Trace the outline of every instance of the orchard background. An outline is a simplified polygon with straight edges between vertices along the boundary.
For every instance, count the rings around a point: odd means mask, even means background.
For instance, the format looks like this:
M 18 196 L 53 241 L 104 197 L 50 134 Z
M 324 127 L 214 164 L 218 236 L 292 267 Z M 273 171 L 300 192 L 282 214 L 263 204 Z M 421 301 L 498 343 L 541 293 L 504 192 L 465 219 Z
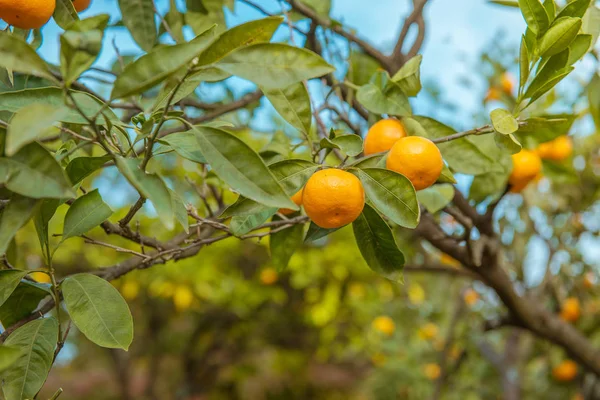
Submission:
M 600 82 L 597 39 L 600 32 L 600 9 L 594 0 L 557 1 L 543 0 L 449 2 L 436 0 L 356 2 L 341 0 L 92 0 L 90 6 L 69 0 L 19 2 L 0 0 L 0 18 L 17 25 L 31 22 L 44 27 L 0 25 L 0 208 L 0 324 L 0 396 L 6 400 L 35 399 L 600 399 L 599 267 Z M 363 137 L 381 119 L 397 121 L 409 136 L 424 137 L 442 153 L 444 170 L 435 172 L 429 156 L 417 163 L 400 162 L 406 176 L 390 170 L 395 151 L 364 155 Z M 366 202 L 340 228 L 326 228 L 310 203 L 290 199 L 318 174 L 341 169 L 360 189 L 338 199 L 335 188 L 317 186 L 316 208 L 331 200 L 343 203 L 364 190 Z M 421 190 L 410 175 L 419 167 L 436 183 Z

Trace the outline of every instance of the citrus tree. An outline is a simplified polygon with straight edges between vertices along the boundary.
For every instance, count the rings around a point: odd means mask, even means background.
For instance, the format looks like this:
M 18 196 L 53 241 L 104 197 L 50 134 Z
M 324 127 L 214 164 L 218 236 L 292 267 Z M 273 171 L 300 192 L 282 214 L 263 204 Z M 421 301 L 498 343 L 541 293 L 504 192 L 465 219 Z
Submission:
M 492 59 L 486 101 L 499 106 L 472 120 L 482 122 L 460 132 L 439 121 L 413 112 L 410 99 L 422 92 L 419 51 L 425 37 L 424 1 L 416 0 L 390 53 L 381 51 L 331 17 L 329 1 L 283 0 L 275 13 L 252 1 L 188 0 L 183 13 L 173 1 L 167 13 L 160 13 L 151 0 L 119 1 L 122 20 L 112 24 L 108 15 L 78 18 L 90 1 L 42 0 L 31 2 L 0 1 L 0 17 L 9 25 L 0 35 L 0 65 L 5 88 L 0 94 L 2 214 L 0 220 L 0 249 L 5 265 L 0 272 L 1 369 L 3 395 L 7 400 L 35 398 L 74 328 L 99 347 L 128 350 L 134 338 L 133 319 L 127 302 L 110 282 L 120 279 L 121 293 L 130 298 L 148 269 L 161 264 L 202 263 L 202 254 L 209 245 L 223 241 L 268 239 L 271 269 L 262 272 L 262 283 L 272 285 L 296 253 L 324 242 L 329 235 L 349 225 L 357 250 L 371 270 L 393 283 L 403 282 L 404 271 L 461 276 L 481 282 L 479 289 L 462 291 L 438 360 L 425 365 L 425 375 L 435 382 L 432 395 L 439 398 L 450 375 L 453 329 L 464 313 L 464 304 L 475 305 L 483 292 L 493 306 L 486 312 L 485 331 L 514 326 L 558 347 L 566 354 L 553 372 L 556 381 L 571 381 L 581 369 L 592 377 L 600 374 L 600 358 L 591 327 L 575 326 L 582 314 L 570 274 L 555 275 L 550 268 L 540 285 L 526 285 L 523 274 L 530 236 L 542 239 L 552 254 L 568 254 L 574 267 L 571 276 L 582 274 L 590 265 L 576 240 L 586 231 L 595 232 L 581 217 L 593 214 L 597 190 L 597 136 L 586 137 L 574 161 L 571 127 L 590 117 L 600 125 L 600 78 L 596 73 L 586 85 L 585 105 L 559 97 L 554 89 L 594 47 L 600 30 L 600 10 L 589 0 L 575 0 L 565 4 L 539 0 L 497 1 L 504 6 L 519 8 L 527 24 L 518 52 L 519 81 L 515 85 L 502 64 Z M 112 71 L 93 66 L 107 42 L 106 33 L 123 24 L 143 53 L 123 56 L 115 43 L 116 60 Z M 106 263 L 66 269 L 59 258 L 74 242 L 113 254 Z M 59 66 L 46 62 L 36 51 L 44 37 L 39 30 L 52 17 L 61 28 Z M 109 175 L 125 185 L 113 190 L 135 190 L 136 199 L 116 213 L 103 198 L 97 178 Z M 250 116 L 263 96 L 279 114 L 282 130 L 256 133 Z M 227 29 L 224 12 L 240 2 L 258 9 L 265 17 Z M 509 357 L 510 336 L 503 362 L 484 345 L 481 351 L 506 381 L 505 394 L 516 390 Z M 536 204 L 519 204 L 542 176 L 567 190 L 552 198 L 535 196 Z M 232 76 L 251 82 L 255 90 L 238 98 L 230 97 Z M 395 332 L 394 320 L 383 315 L 372 322 L 374 330 L 390 338 Z M 198 97 L 198 86 L 226 89 L 225 101 Z M 39 243 L 36 248 L 14 238 L 33 225 Z M 21 254 L 40 254 L 43 261 L 36 269 L 22 262 Z M 179 290 L 174 302 L 184 308 L 192 302 L 193 294 Z M 437 337 L 435 324 L 413 329 L 423 338 Z M 408 300 L 419 304 L 419 289 L 412 290 Z M 106 75 L 90 84 L 89 72 Z M 534 210 L 543 210 L 549 217 L 540 222 Z M 383 353 L 375 353 L 372 362 L 382 365 Z M 139 223 L 144 212 L 156 223 Z M 202 358 L 188 364 L 201 369 Z M 432 263 L 431 253 L 444 258 Z M 249 294 L 237 303 L 252 302 Z M 284 36 L 274 42 L 276 30 Z M 562 113 L 553 111 L 562 102 Z

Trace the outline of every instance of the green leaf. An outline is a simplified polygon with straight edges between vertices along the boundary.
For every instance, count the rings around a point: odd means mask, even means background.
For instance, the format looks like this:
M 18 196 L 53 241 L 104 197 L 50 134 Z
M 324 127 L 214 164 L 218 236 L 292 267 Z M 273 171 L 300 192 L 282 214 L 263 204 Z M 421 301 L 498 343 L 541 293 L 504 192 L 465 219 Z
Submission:
M 512 159 L 509 153 L 500 149 L 497 145 L 492 135 L 477 136 L 477 142 L 479 146 L 484 152 L 497 161 L 498 169 L 481 175 L 475 176 L 469 192 L 469 198 L 479 202 L 484 200 L 490 196 L 499 196 L 504 192 L 507 183 L 508 177 L 512 170 Z
M 56 0 L 56 7 L 53 16 L 53 18 L 58 25 L 65 30 L 69 28 L 70 25 L 76 21 L 79 21 L 79 16 L 73 5 L 73 0 Z
M 541 0 L 519 0 L 519 6 L 530 30 L 539 37 L 548 29 L 549 23 L 549 19 L 546 10 L 540 1 Z
M 396 73 L 391 79 L 392 81 L 396 82 L 407 96 L 416 96 L 420 91 L 422 87 L 420 79 L 420 68 L 422 60 L 422 55 L 419 54 L 408 60 Z
M 425 207 L 430 213 L 434 214 L 446 207 L 452 200 L 454 196 L 455 190 L 453 186 L 449 184 L 442 184 L 440 185 L 435 185 L 418 192 L 417 195 L 419 202 L 425 206 Z
M 519 6 L 519 4 L 517 0 L 489 0 L 489 3 L 505 6 L 510 7 L 518 8 Z
M 296 159 L 277 162 L 269 166 L 269 168 L 278 182 L 283 188 L 288 196 L 292 196 L 301 189 L 312 175 L 319 167 L 319 166 L 309 161 Z M 259 213 L 260 211 L 264 210 L 268 207 L 255 202 L 241 195 L 236 202 L 225 210 L 220 218 L 227 218 L 233 216 L 245 216 Z
M 358 86 L 362 86 L 370 82 L 370 77 L 378 71 L 381 67 L 379 63 L 375 59 L 361 51 L 353 48 L 350 55 L 349 62 L 349 69 L 347 79 L 349 80 Z
M 125 177 L 138 191 L 142 197 L 149 199 L 152 203 L 161 221 L 169 231 L 174 228 L 174 223 L 173 219 L 174 215 L 172 205 L 171 196 L 164 182 L 158 175 L 147 173 L 140 168 L 139 161 L 135 159 L 125 158 L 118 156 L 115 158 L 118 169 Z
M 582 25 L 582 21 L 581 18 L 563 17 L 555 20 L 555 21 L 548 30 L 541 38 L 538 45 L 538 52 L 541 57 L 548 57 L 557 54 L 567 49 L 576 37 Z
M 267 208 L 255 214 L 250 215 L 236 216 L 233 217 L 230 223 L 230 228 L 233 234 L 238 237 L 242 236 L 248 233 L 263 224 L 277 212 L 277 208 Z
M 511 154 L 516 154 L 522 150 L 522 146 L 515 137 L 512 133 L 505 134 L 500 132 L 496 132 L 494 136 L 496 143 L 499 148 L 507 150 Z
M 36 143 L 32 143 L 22 147 L 12 158 L 0 158 L 0 182 L 4 184 L 9 190 L 27 197 L 36 198 L 65 198 L 74 197 L 71 185 L 64 171 L 50 153 L 42 146 Z
M 15 324 L 32 313 L 43 299 L 50 295 L 50 285 L 33 283 L 28 281 L 22 281 L 0 308 L 0 321 L 4 327 L 9 327 Z
M 13 194 L 9 203 L 3 211 L 0 217 L 0 255 L 5 254 L 11 241 L 14 237 L 19 229 L 25 225 L 35 211 L 35 207 L 38 201 L 37 200 L 21 196 L 17 194 Z
M 202 66 L 216 63 L 232 52 L 240 48 L 248 46 L 255 43 L 261 43 L 270 41 L 274 33 L 284 20 L 279 16 L 273 16 L 257 20 L 253 20 L 230 29 L 224 32 L 207 47 L 199 57 L 199 61 L 198 65 Z
M 109 206 L 103 201 L 97 189 L 77 198 L 70 207 L 65 216 L 62 240 L 63 241 L 71 237 L 79 236 L 84 234 L 95 227 L 99 225 L 110 217 L 113 212 Z
M 358 176 L 362 183 L 367 196 L 376 208 L 393 222 L 401 226 L 413 229 L 418 225 L 420 217 L 420 211 L 415 190 L 408 178 L 391 170 L 375 168 L 362 169 L 350 170 Z
M 13 270 L 0 270 L 0 307 L 10 297 L 13 292 L 17 287 L 22 279 L 27 275 L 27 271 Z
M 5 151 L 8 156 L 12 155 L 23 146 L 36 140 L 45 138 L 54 134 L 58 131 L 53 125 L 56 121 L 60 121 L 69 111 L 67 107 L 58 107 L 51 105 L 40 103 L 35 103 L 21 109 L 12 116 L 7 132 L 5 147 Z
M 297 224 L 285 229 L 270 234 L 269 243 L 272 263 L 278 271 L 283 271 L 288 265 L 291 258 L 296 251 L 303 243 L 304 232 L 304 224 Z M 279 217 L 275 216 L 272 221 L 277 221 L 281 220 Z
M 582 30 L 584 34 L 588 34 L 592 35 L 592 43 L 591 48 L 595 45 L 600 34 L 600 10 L 597 6 L 593 6 L 588 9 L 583 18 Z
M 258 85 L 267 89 L 285 88 L 301 81 L 322 76 L 336 70 L 318 55 L 306 49 L 300 48 L 285 44 L 273 43 L 259 43 L 241 48 L 229 54 L 217 63 L 217 67 L 239 77 L 249 80 Z
M 555 162 L 547 160 L 543 160 L 543 168 L 542 172 L 544 176 L 548 178 L 555 184 L 562 185 L 576 185 L 581 186 L 581 180 L 580 175 L 574 168 L 572 164 Z
M 24 39 L 5 31 L 0 31 L 0 67 L 3 67 L 14 72 L 19 72 L 24 74 L 37 76 L 43 78 L 56 82 L 54 77 L 48 66 L 29 44 Z
M 22 108 L 35 104 L 43 104 L 59 108 L 65 106 L 63 91 L 57 87 L 41 87 L 43 88 L 28 89 L 11 92 L 0 93 L 0 111 L 16 112 Z M 96 115 L 101 109 L 103 103 L 95 97 L 87 93 L 70 90 L 76 102 L 85 114 L 89 117 Z M 61 119 L 61 122 L 87 125 L 88 123 L 86 119 L 82 117 L 78 111 L 70 109 Z M 121 123 L 119 119 L 111 109 L 104 108 L 103 113 L 112 123 L 117 124 Z M 98 122 L 103 125 L 101 117 Z
M 94 172 L 99 169 L 112 159 L 110 156 L 103 156 L 99 157 L 78 157 L 71 160 L 66 168 L 66 172 L 73 185 L 75 185 L 83 180 Z
M 404 256 L 398 247 L 391 229 L 383 219 L 373 208 L 366 204 L 361 215 L 352 224 L 356 242 L 363 257 L 371 269 L 389 279 L 395 281 L 402 280 L 402 271 L 405 261 Z
M 551 24 L 554 19 L 556 15 L 556 5 L 554 0 L 544 0 L 543 4 L 546 11 L 548 15 L 549 21 Z
M 573 0 L 568 3 L 559 13 L 557 16 L 557 19 L 563 17 L 570 17 L 583 18 L 583 17 L 591 3 L 591 0 Z
M 369 111 L 378 114 L 385 114 L 399 116 L 410 116 L 412 113 L 408 98 L 398 86 L 389 91 L 384 93 L 379 86 L 372 83 L 370 83 L 361 87 L 357 92 L 357 100 Z
M 203 32 L 215 23 L 216 25 L 215 30 L 218 34 L 226 29 L 226 24 L 223 6 L 224 0 L 201 0 L 204 11 L 200 12 L 191 11 L 190 8 L 184 15 L 186 24 L 189 25 L 196 34 Z M 187 0 L 196 2 L 199 0 Z
M 21 350 L 17 347 L 3 346 L 0 345 L 0 372 L 1 372 L 9 368 L 13 363 L 17 361 L 21 354 Z
M 123 72 L 119 75 L 115 81 L 111 95 L 112 99 L 127 97 L 135 94 L 139 94 L 151 88 L 179 70 L 185 65 L 189 63 L 203 51 L 213 39 L 214 35 L 214 26 L 195 38 L 191 42 L 170 46 L 160 47 L 134 61 L 126 66 Z
M 148 52 L 153 48 L 157 40 L 157 29 L 154 11 L 154 0 L 119 0 L 119 9 L 120 7 L 123 22 L 131 34 L 136 43 L 144 50 Z
M 40 201 L 40 205 L 34 216 L 34 222 L 36 229 L 36 231 L 44 257 L 46 257 L 49 245 L 48 226 L 58 207 L 62 204 L 63 200 L 53 199 L 45 199 Z
M 312 120 L 311 104 L 310 98 L 305 86 L 301 81 L 288 87 L 281 89 L 263 89 L 263 92 L 275 109 L 287 122 L 300 131 L 309 134 Z
M 520 51 L 519 61 L 520 71 L 520 89 L 523 89 L 526 85 L 527 81 L 529 77 L 530 69 L 529 70 L 530 65 L 529 54 L 530 52 L 528 48 L 525 36 L 522 36 Z
M 361 137 L 352 133 L 347 135 L 341 135 L 330 139 L 326 137 L 320 141 L 320 147 L 324 149 L 339 149 L 343 152 L 348 156 L 353 157 L 358 155 L 362 153 L 363 149 L 363 141 Z
M 590 113 L 592 116 L 597 130 L 600 130 L 600 75 L 596 72 L 591 80 L 587 88 L 587 96 L 589 107 Z
M 557 114 L 555 115 L 547 115 L 539 117 L 534 117 L 524 120 L 524 124 L 520 126 L 515 135 L 520 142 L 524 144 L 526 148 L 532 148 L 536 147 L 540 144 L 554 139 L 562 135 L 566 135 L 573 124 L 576 116 L 568 114 Z
M 513 133 L 517 131 L 519 127 L 518 121 L 514 117 L 509 111 L 502 109 L 494 109 L 490 114 L 491 121 L 493 126 L 496 131 L 500 133 L 505 135 Z
M 542 87 L 532 94 L 529 104 L 533 103 L 539 98 L 550 90 L 555 86 L 574 70 L 574 67 L 571 66 L 566 68 L 563 72 L 555 76 L 543 85 Z
M 95 62 L 102 48 L 102 43 L 104 32 L 109 20 L 109 15 L 99 15 L 94 17 L 72 23 L 67 31 L 60 36 L 61 50 L 60 57 L 61 61 L 60 66 L 64 81 L 66 86 L 70 87 L 73 82 Z
M 593 38 L 592 35 L 586 34 L 578 34 L 574 40 L 569 47 L 570 52 L 569 53 L 568 65 L 572 65 L 576 62 L 583 58 L 588 51 L 591 47 Z
M 324 228 L 320 227 L 313 222 L 311 222 L 307 231 L 306 235 L 304 239 L 304 243 L 313 242 L 325 237 L 342 228 Z
M 169 189 L 169 194 L 170 192 L 172 202 L 172 206 L 176 220 L 181 224 L 186 233 L 189 233 L 189 226 L 188 215 L 187 210 L 180 196 L 173 190 Z
M 353 163 L 349 164 L 349 166 L 362 169 L 369 168 L 385 168 L 386 162 L 387 153 L 380 154 L 375 154 L 363 157 L 357 160 Z
M 537 74 L 527 89 L 523 96 L 525 98 L 529 98 L 531 97 L 547 84 L 565 72 L 569 57 L 569 51 L 568 49 L 549 58 L 545 65 L 543 67 Z
M 43 385 L 51 368 L 56 344 L 58 339 L 58 321 L 54 318 L 42 318 L 30 322 L 15 330 L 5 342 L 6 346 L 16 347 L 21 350 L 20 356 L 12 365 L 10 369 L 2 373 L 4 397 L 8 400 L 33 399 Z
M 250 147 L 237 137 L 223 130 L 206 127 L 193 127 L 192 129 L 195 134 L 202 153 L 215 173 L 227 184 L 238 191 L 242 195 L 270 207 L 298 209 L 277 181 L 263 161 Z
M 315 11 L 319 16 L 323 17 L 328 18 L 330 12 L 331 6 L 331 0 L 301 0 L 301 2 Z
M 133 338 L 133 322 L 129 307 L 116 288 L 103 279 L 91 274 L 77 274 L 67 277 L 61 284 L 65 305 L 75 326 L 91 341 L 102 347 L 128 350 Z
M 437 145 L 441 152 L 443 157 L 454 172 L 472 175 L 479 175 L 496 169 L 495 160 L 482 151 L 471 138 L 466 137 L 445 143 L 440 143 Z M 419 116 L 408 118 L 404 118 L 403 123 L 408 132 L 413 135 L 423 136 L 430 139 L 441 138 L 457 132 L 455 130 L 433 119 Z
M 450 170 L 448 166 L 444 164 L 442 171 L 439 178 L 438 177 L 437 183 L 447 183 L 456 184 L 457 182 L 453 174 Z
M 194 162 L 205 164 L 206 160 L 202 154 L 200 147 L 196 138 L 196 134 L 192 132 L 181 132 L 165 136 L 158 141 L 169 146 L 182 157 Z

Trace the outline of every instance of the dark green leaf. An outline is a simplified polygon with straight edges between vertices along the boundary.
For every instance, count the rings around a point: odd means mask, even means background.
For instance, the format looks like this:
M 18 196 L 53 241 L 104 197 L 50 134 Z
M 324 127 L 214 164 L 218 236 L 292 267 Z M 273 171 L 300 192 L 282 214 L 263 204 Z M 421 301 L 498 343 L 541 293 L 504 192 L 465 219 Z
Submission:
M 446 207 L 453 199 L 455 191 L 453 186 L 449 184 L 443 184 L 439 185 L 435 185 L 418 192 L 417 195 L 419 202 L 424 205 L 427 210 L 431 213 L 434 214 Z
M 324 228 L 320 227 L 313 222 L 310 223 L 310 224 L 304 240 L 305 243 L 316 241 L 320 239 L 325 237 L 342 228 Z
M 91 274 L 78 274 L 67 277 L 61 284 L 65 305 L 75 326 L 90 340 L 101 347 L 111 348 L 128 349 L 133 339 L 133 322 L 129 307 L 116 288 L 103 279 Z
M 384 93 L 377 85 L 370 83 L 361 87 L 357 93 L 357 99 L 368 111 L 378 114 L 385 114 L 399 116 L 408 116 L 412 113 L 408 98 L 399 87 L 393 89 Z
M 319 77 L 334 71 L 334 67 L 329 64 L 318 55 L 308 50 L 285 44 L 273 43 L 259 43 L 241 48 L 229 54 L 217 63 L 217 67 L 232 74 L 251 81 L 260 86 L 268 89 L 285 88 L 304 80 Z
M 9 245 L 19 229 L 27 222 L 35 211 L 35 207 L 38 201 L 37 200 L 21 196 L 17 194 L 13 194 L 9 203 L 3 211 L 0 217 L 0 255 L 6 253 Z
M 215 29 L 211 28 L 194 39 L 190 42 L 171 46 L 160 47 L 127 65 L 122 73 L 120 73 L 115 81 L 111 95 L 112 99 L 127 97 L 135 94 L 139 94 L 151 88 L 179 70 L 184 66 L 189 63 L 203 51 L 213 39 Z
M 298 209 L 277 181 L 263 161 L 250 147 L 234 135 L 220 129 L 205 127 L 193 127 L 192 130 L 196 133 L 196 137 L 202 153 L 216 174 L 227 184 L 238 191 L 242 195 L 270 207 Z
M 449 168 L 445 163 L 442 170 L 442 171 L 439 178 L 438 177 L 437 183 L 447 183 L 456 184 L 457 182 L 453 174 Z
M 541 143 L 549 141 L 563 135 L 567 134 L 575 119 L 575 116 L 567 114 L 557 114 L 555 115 L 546 115 L 542 117 L 535 117 L 524 120 L 525 124 L 521 125 L 515 135 L 520 142 L 524 144 L 526 148 L 534 148 Z
M 380 154 L 375 154 L 363 157 L 348 165 L 350 166 L 363 169 L 368 168 L 385 168 L 386 162 L 387 153 Z
M 518 153 L 522 150 L 522 146 L 515 137 L 512 133 L 504 134 L 500 132 L 495 132 L 494 138 L 498 147 L 502 149 L 507 150 L 510 154 L 514 154 Z
M 62 204 L 62 200 L 54 199 L 45 199 L 40 202 L 40 205 L 34 216 L 34 223 L 43 254 L 46 258 L 49 245 L 48 226 L 49 222 L 54 215 L 58 207 Z
M 527 81 L 529 77 L 530 69 L 530 64 L 529 55 L 530 51 L 527 46 L 527 42 L 526 41 L 525 36 L 522 36 L 520 51 L 519 61 L 520 71 L 520 87 L 521 89 L 525 88 Z
M 367 204 L 362 213 L 352 224 L 356 242 L 363 257 L 372 270 L 392 280 L 402 280 L 402 271 L 405 261 L 404 256 L 398 247 L 391 229 L 379 214 Z
M 242 236 L 248 233 L 263 224 L 277 212 L 277 208 L 268 208 L 263 210 L 256 214 L 239 216 L 234 216 L 230 223 L 230 228 L 232 232 L 235 236 Z
M 542 87 L 532 94 L 529 104 L 533 103 L 539 98 L 550 90 L 555 86 L 574 70 L 574 67 L 571 66 L 566 68 L 563 72 L 557 75 L 542 86 Z
M 191 132 L 182 132 L 169 135 L 161 138 L 159 142 L 166 144 L 181 156 L 187 159 L 198 163 L 205 164 L 206 160 L 202 154 L 195 133 Z
M 368 199 L 371 201 L 376 208 L 393 222 L 401 226 L 413 229 L 418 225 L 420 217 L 420 210 L 414 188 L 410 181 L 406 177 L 391 170 L 374 168 L 351 170 L 358 176 L 362 183 Z
M 21 109 L 13 115 L 8 128 L 6 138 L 5 151 L 8 156 L 12 155 L 23 146 L 36 140 L 41 139 L 56 134 L 57 130 L 53 125 L 64 117 L 70 111 L 66 106 L 60 107 L 42 103 L 35 103 Z
M 12 158 L 0 158 L 0 181 L 10 190 L 21 195 L 33 198 L 68 198 L 74 196 L 70 183 L 64 171 L 50 153 L 42 146 L 36 143 L 32 143 L 22 147 Z
M 363 149 L 363 142 L 361 137 L 357 135 L 351 134 L 346 135 L 342 135 L 335 137 L 332 139 L 327 138 L 323 138 L 320 143 L 320 147 L 324 149 L 339 149 L 348 156 L 353 157 L 358 155 L 362 153 Z
M 63 241 L 71 237 L 83 235 L 93 228 L 99 225 L 111 216 L 113 212 L 109 206 L 103 201 L 97 189 L 80 197 L 73 202 L 65 216 L 63 234 L 62 239 Z
M 0 270 L 0 307 L 8 299 L 17 287 L 22 279 L 27 275 L 27 271 L 13 270 Z
M 157 40 L 157 30 L 154 11 L 154 0 L 119 0 L 119 5 L 121 12 L 123 22 L 131 34 L 136 43 L 144 50 L 148 52 L 153 48 Z
M 22 281 L 17 287 L 11 295 L 0 308 L 0 321 L 4 327 L 9 327 L 13 325 L 24 318 L 29 316 L 38 306 L 43 299 L 50 295 L 50 285 L 33 283 L 28 281 Z
M 176 220 L 179 222 L 187 234 L 189 231 L 189 226 L 188 215 L 187 210 L 183 201 L 179 195 L 174 191 L 169 189 L 169 194 L 170 192 L 172 202 L 172 206 Z
M 44 384 L 51 367 L 54 355 L 54 351 L 58 338 L 58 321 L 54 318 L 42 318 L 28 323 L 14 331 L 5 342 L 6 346 L 15 347 L 21 349 L 21 355 L 12 365 L 10 369 L 2 373 L 4 397 L 8 400 L 33 399 Z
M 79 20 L 78 14 L 73 5 L 73 0 L 56 0 L 56 7 L 53 16 L 53 18 L 58 25 L 62 28 L 66 30 L 72 23 Z
M 10 32 L 0 31 L 0 66 L 15 72 L 20 72 L 25 74 L 32 75 L 47 79 L 52 81 L 56 81 L 48 66 L 29 44 L 23 39 L 15 35 L 11 35 Z
M 567 65 L 569 57 L 569 51 L 568 49 L 564 51 L 549 58 L 549 59 L 544 66 L 536 75 L 527 89 L 523 96 L 525 98 L 530 98 L 549 82 L 565 72 L 565 68 Z
M 174 215 L 172 205 L 171 197 L 165 184 L 161 178 L 155 174 L 149 174 L 145 172 L 140 168 L 138 160 L 128 158 L 116 157 L 116 163 L 118 168 L 128 181 L 137 189 L 141 196 L 149 199 L 152 203 L 160 219 L 167 229 L 173 229 L 174 225 L 173 219 Z
M 304 231 L 303 233 L 304 224 L 297 224 L 285 229 L 272 233 L 271 232 L 269 243 L 272 263 L 278 271 L 284 270 L 287 266 L 291 258 L 297 249 L 302 245 L 303 241 Z M 272 221 L 277 221 L 281 219 L 276 216 Z
M 66 168 L 66 172 L 70 179 L 73 185 L 75 185 L 80 182 L 87 177 L 100 168 L 113 158 L 106 156 L 102 156 L 100 157 L 77 157 L 70 161 Z
M 309 96 L 305 86 L 301 81 L 284 89 L 264 89 L 263 92 L 280 115 L 289 123 L 294 127 L 304 133 L 309 133 L 312 119 L 311 104 Z

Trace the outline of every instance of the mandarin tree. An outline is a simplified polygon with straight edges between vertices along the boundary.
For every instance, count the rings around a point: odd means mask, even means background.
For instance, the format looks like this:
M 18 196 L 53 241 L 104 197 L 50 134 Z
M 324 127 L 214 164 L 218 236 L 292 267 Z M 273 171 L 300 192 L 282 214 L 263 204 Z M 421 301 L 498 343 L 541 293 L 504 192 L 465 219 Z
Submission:
M 0 0 L 0 170 L 0 324 L 0 382 L 3 399 L 110 398 L 371 399 L 600 398 L 600 356 L 594 252 L 598 233 L 600 90 L 596 45 L 600 30 L 600 8 L 590 0 L 548 0 L 490 1 L 490 20 L 499 6 L 524 18 L 521 40 L 505 52 L 487 51 L 463 82 L 472 93 L 479 90 L 472 80 L 484 78 L 481 105 L 466 121 L 452 118 L 463 105 L 459 97 L 450 105 L 431 82 L 421 79 L 429 4 L 429 0 L 414 0 L 391 46 L 377 46 L 337 18 L 329 0 L 118 0 L 118 11 L 96 7 L 102 0 Z M 54 58 L 39 47 L 49 41 L 59 46 Z M 251 9 L 253 18 L 233 18 Z

